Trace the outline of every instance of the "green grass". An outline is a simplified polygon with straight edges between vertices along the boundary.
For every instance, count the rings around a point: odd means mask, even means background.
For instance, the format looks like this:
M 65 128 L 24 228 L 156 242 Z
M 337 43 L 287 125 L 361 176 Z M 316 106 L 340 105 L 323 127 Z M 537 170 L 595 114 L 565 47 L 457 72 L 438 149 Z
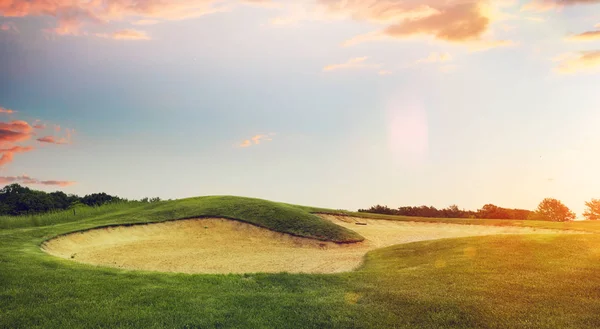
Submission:
M 69 228 L 73 231 L 89 229 L 93 227 L 126 224 L 160 222 L 170 220 L 203 217 L 220 217 L 243 221 L 272 230 L 298 236 L 342 243 L 358 242 L 365 239 L 353 231 L 343 228 L 312 214 L 301 207 L 259 199 L 229 196 L 208 196 L 155 203 L 119 203 L 95 208 L 87 207 L 79 208 L 74 216 L 72 210 L 27 217 L 0 217 L 0 228 L 23 228 L 61 224 L 61 227 Z
M 229 217 L 258 222 L 266 227 L 308 233 L 320 226 L 299 214 L 308 214 L 305 208 L 253 199 L 237 199 L 230 196 L 188 199 L 115 210 L 73 222 L 66 219 L 59 224 L 0 230 L 0 328 L 333 328 L 600 328 L 600 240 L 597 235 L 563 235 L 495 236 L 429 241 L 394 246 L 369 252 L 362 268 L 354 272 L 331 275 L 273 274 L 207 275 L 166 274 L 95 267 L 52 257 L 42 252 L 39 247 L 40 242 L 58 234 L 104 225 L 149 222 L 203 215 Z M 311 224 L 303 225 L 284 223 L 287 215 Z M 574 223 L 572 228 L 588 229 L 585 223 Z M 280 220 L 263 217 L 274 215 Z
M 333 212 L 345 215 L 366 218 L 381 219 L 399 221 L 430 222 L 428 223 L 448 223 L 470 225 L 503 226 L 513 226 L 551 229 L 572 230 L 593 233 L 600 233 L 600 221 L 580 221 L 556 222 L 529 220 L 488 219 L 447 218 L 414 217 L 412 216 L 402 216 L 368 213 L 362 212 L 338 211 L 316 208 L 312 208 L 308 207 L 307 209 L 314 209 L 316 213 L 328 213 Z
M 59 224 L 78 221 L 88 218 L 96 218 L 105 214 L 116 213 L 125 210 L 133 210 L 147 204 L 136 202 L 116 202 L 97 207 L 80 206 L 73 210 L 58 211 L 33 215 L 11 216 L 4 215 L 0 217 L 0 229 L 13 228 L 35 227 Z

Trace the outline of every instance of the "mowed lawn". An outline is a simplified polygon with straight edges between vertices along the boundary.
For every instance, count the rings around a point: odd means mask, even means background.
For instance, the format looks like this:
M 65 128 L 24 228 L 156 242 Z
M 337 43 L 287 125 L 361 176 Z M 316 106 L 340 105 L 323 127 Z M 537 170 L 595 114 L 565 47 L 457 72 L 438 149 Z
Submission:
M 131 207 L 119 207 L 71 222 L 66 214 L 54 217 L 52 225 L 45 226 L 43 217 L 21 228 L 0 229 L 0 327 L 8 328 L 261 328 L 600 328 L 600 240 L 598 234 L 493 236 L 429 241 L 394 246 L 369 252 L 360 270 L 348 273 L 327 275 L 277 274 L 213 275 L 165 274 L 94 267 L 52 257 L 42 252 L 39 247 L 43 241 L 57 235 L 103 225 L 148 222 L 207 215 L 235 218 L 273 229 L 323 239 L 360 240 L 360 236 L 331 226 L 308 213 L 309 208 L 248 199 L 217 197 L 212 199 L 198 198 Z M 593 231 L 594 223 L 570 223 L 569 228 Z M 281 216 L 293 216 L 287 224 Z M 532 223 L 541 227 L 547 223 Z

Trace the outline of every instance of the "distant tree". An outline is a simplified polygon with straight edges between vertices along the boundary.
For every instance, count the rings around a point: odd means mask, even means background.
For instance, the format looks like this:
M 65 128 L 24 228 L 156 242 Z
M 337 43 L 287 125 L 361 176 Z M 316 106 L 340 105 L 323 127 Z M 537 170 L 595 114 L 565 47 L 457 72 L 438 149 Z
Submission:
M 545 198 L 539 205 L 536 211 L 535 218 L 537 219 L 551 221 L 561 222 L 573 220 L 575 219 L 575 214 L 570 209 L 557 199 L 549 198 Z
M 592 199 L 591 201 L 585 202 L 585 204 L 588 208 L 583 214 L 584 217 L 588 220 L 600 220 L 600 200 L 596 199 Z
M 386 206 L 377 205 L 372 207 L 368 209 L 360 209 L 357 211 L 362 212 L 366 212 L 384 214 L 389 214 L 391 215 L 396 214 L 394 210 Z
M 443 209 L 442 208 L 443 217 L 446 218 L 461 218 L 465 217 L 465 213 L 464 211 L 459 209 L 460 208 L 456 205 L 452 205 L 447 208 Z
M 82 203 L 89 206 L 100 206 L 104 204 L 112 202 L 121 201 L 121 199 L 115 196 L 112 196 L 107 194 L 103 192 L 104 193 L 95 193 L 88 195 L 87 195 L 80 199 Z
M 32 214 L 53 211 L 72 209 L 81 206 L 99 206 L 106 203 L 118 201 L 128 201 L 118 197 L 109 195 L 105 193 L 96 193 L 88 195 L 82 198 L 72 194 L 68 195 L 63 192 L 59 191 L 48 193 L 41 191 L 35 190 L 16 184 L 11 184 L 0 188 L 0 215 L 17 215 Z M 157 198 L 152 198 L 148 202 L 154 202 Z
M 510 219 L 510 216 L 506 209 L 497 206 L 492 204 L 487 204 L 482 207 L 482 208 L 478 210 L 478 218 L 487 219 Z

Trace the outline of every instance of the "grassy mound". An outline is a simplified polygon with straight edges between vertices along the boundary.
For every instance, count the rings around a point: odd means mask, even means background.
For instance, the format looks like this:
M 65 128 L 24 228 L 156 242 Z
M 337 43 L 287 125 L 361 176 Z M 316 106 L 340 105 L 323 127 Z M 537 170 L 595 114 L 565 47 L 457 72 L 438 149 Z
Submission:
M 160 222 L 170 220 L 204 217 L 219 217 L 242 221 L 278 232 L 286 233 L 297 236 L 341 243 L 361 242 L 364 238 L 355 232 L 329 222 L 311 213 L 305 208 L 287 204 L 258 199 L 232 196 L 206 196 L 148 204 L 128 203 L 104 206 L 97 209 L 80 209 L 75 212 L 69 211 L 26 217 L 0 218 L 0 228 L 14 228 L 63 224 L 72 226 L 79 230 L 83 230 L 95 227 L 128 224 Z

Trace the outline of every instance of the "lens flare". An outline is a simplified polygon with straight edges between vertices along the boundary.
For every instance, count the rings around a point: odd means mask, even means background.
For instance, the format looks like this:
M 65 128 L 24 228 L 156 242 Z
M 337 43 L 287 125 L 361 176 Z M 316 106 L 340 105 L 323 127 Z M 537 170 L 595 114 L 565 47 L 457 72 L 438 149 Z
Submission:
M 420 165 L 426 160 L 429 147 L 428 134 L 428 121 L 427 114 L 421 102 L 417 100 L 406 97 L 399 97 L 391 101 L 387 107 L 388 131 L 388 141 L 389 147 L 395 161 L 403 164 L 414 165 Z

